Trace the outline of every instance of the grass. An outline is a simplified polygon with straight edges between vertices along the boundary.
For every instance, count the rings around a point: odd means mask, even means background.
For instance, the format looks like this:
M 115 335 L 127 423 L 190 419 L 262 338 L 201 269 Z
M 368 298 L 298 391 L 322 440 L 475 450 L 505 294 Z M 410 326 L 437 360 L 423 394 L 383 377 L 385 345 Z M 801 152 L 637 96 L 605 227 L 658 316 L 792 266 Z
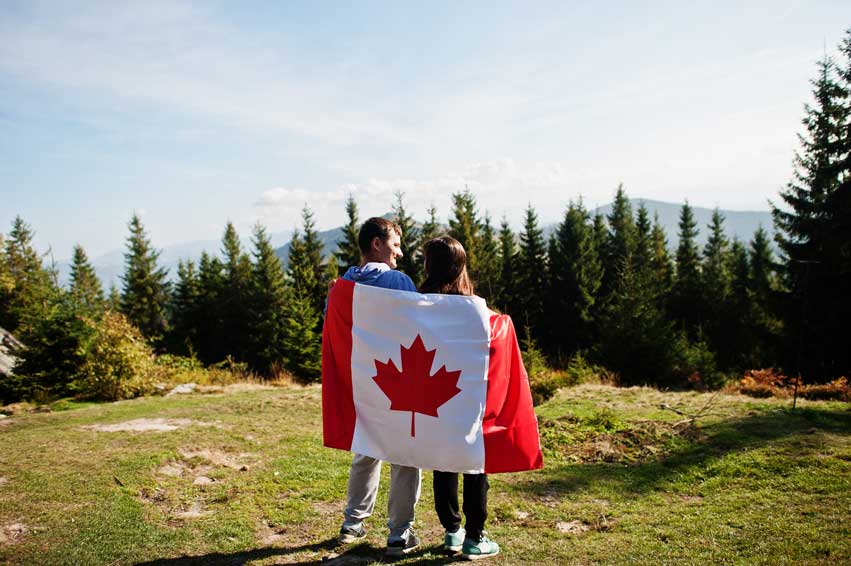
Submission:
M 63 402 L 53 413 L 25 414 L 0 421 L 0 564 L 135 564 L 158 565 L 243 564 L 366 564 L 383 561 L 387 469 L 366 542 L 349 549 L 335 549 L 332 542 L 341 521 L 350 454 L 321 447 L 319 388 L 288 387 L 227 393 L 150 398 L 100 405 Z M 666 393 L 644 388 L 623 389 L 586 385 L 563 390 L 538 409 L 546 463 L 543 471 L 491 476 L 489 532 L 504 550 L 493 562 L 508 564 L 837 564 L 851 563 L 851 411 L 848 404 L 804 401 L 794 413 L 785 401 L 718 395 L 694 427 L 663 404 L 687 414 L 697 413 L 711 398 L 707 393 Z M 398 564 L 442 564 L 452 561 L 440 554 L 441 531 L 432 505 L 430 473 L 426 473 L 417 521 L 424 549 Z M 192 423 L 168 432 L 100 432 L 85 426 L 119 423 L 142 418 L 189 419 Z M 216 480 L 206 485 L 193 485 L 198 475 Z

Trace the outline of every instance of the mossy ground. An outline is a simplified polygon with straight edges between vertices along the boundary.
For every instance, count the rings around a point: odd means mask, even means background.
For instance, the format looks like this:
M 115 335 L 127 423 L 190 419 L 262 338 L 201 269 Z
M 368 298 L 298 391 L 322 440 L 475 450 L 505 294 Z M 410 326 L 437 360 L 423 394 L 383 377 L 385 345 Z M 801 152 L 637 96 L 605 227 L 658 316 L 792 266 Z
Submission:
M 342 550 L 332 545 L 341 519 L 350 454 L 321 447 L 320 389 L 289 387 L 228 393 L 140 399 L 109 404 L 63 404 L 60 412 L 20 415 L 0 421 L 0 560 L 13 564 L 307 564 L 316 563 L 365 564 L 383 561 L 387 469 L 366 543 Z M 693 414 L 704 408 L 712 395 L 585 385 L 563 390 L 538 409 L 546 464 L 542 471 L 491 476 L 489 533 L 504 549 L 494 564 L 851 564 L 851 411 L 846 403 L 804 402 L 792 413 L 788 402 L 719 394 L 693 426 L 678 412 Z M 417 521 L 423 549 L 398 564 L 442 564 L 452 561 L 439 552 L 442 533 L 432 508 L 431 475 L 426 472 Z M 184 425 L 170 432 L 103 432 L 84 427 L 143 418 L 171 419 Z M 198 476 L 215 481 L 195 486 Z

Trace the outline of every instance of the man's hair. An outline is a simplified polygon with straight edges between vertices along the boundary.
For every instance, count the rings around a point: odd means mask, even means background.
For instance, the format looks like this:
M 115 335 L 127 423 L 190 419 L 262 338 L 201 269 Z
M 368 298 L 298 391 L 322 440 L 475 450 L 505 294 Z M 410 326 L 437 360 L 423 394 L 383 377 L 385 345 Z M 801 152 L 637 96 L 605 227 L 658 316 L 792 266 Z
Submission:
M 389 220 L 379 217 L 372 217 L 365 221 L 361 227 L 358 237 L 358 244 L 361 254 L 367 254 L 371 249 L 373 239 L 377 237 L 384 241 L 389 239 L 392 231 L 401 236 L 401 229 L 399 225 Z

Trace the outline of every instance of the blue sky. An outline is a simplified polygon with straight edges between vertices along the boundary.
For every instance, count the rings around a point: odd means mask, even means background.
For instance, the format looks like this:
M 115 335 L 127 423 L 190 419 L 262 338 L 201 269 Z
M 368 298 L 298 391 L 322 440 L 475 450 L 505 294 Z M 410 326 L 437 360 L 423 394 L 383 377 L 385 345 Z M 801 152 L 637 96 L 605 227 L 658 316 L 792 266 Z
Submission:
M 366 215 L 389 211 L 394 190 L 404 190 L 411 211 L 420 219 L 431 202 L 445 218 L 451 193 L 468 186 L 495 219 L 506 215 L 516 226 L 528 202 L 537 208 L 543 222 L 557 221 L 569 199 L 582 196 L 588 206 L 606 204 L 621 181 L 631 196 L 742 210 L 762 210 L 788 180 L 815 60 L 834 49 L 851 21 L 851 3 L 838 1 L 706 2 L 200 2 L 50 2 L 5 0 L 0 8 L 0 229 L 5 233 L 17 213 L 33 225 L 41 249 L 51 245 L 57 260 L 68 257 L 75 242 L 95 256 L 122 245 L 130 215 L 139 210 L 156 246 L 220 238 L 225 222 L 231 219 L 245 236 L 258 220 L 275 232 L 292 230 L 305 203 L 309 204 L 321 229 L 342 224 L 344 197 L 351 191 Z

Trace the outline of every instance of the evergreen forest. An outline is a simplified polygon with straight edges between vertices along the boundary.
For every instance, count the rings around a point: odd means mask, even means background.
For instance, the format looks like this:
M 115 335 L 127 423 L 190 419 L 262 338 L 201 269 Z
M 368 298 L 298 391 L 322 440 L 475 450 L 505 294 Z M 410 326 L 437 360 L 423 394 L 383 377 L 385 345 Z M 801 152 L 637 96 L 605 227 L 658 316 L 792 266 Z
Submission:
M 789 181 L 771 204 L 776 233 L 774 243 L 761 228 L 746 242 L 728 236 L 719 210 L 707 226 L 697 226 L 688 202 L 681 206 L 676 248 L 668 246 L 668 234 L 642 204 L 634 209 L 623 186 L 618 187 L 610 215 L 593 214 L 579 199 L 568 201 L 556 231 L 546 240 L 534 206 L 527 207 L 520 232 L 490 215 L 486 204 L 465 188 L 455 193 L 444 224 L 433 205 L 425 218 L 413 218 L 400 191 L 387 207 L 403 230 L 400 268 L 418 284 L 423 278 L 422 245 L 433 237 L 448 233 L 464 245 L 477 291 L 492 308 L 512 315 L 528 356 L 550 367 L 565 368 L 578 360 L 604 368 L 620 385 L 647 384 L 668 388 L 716 388 L 752 369 L 775 368 L 809 383 L 825 383 L 851 374 L 851 350 L 844 325 L 851 317 L 851 32 L 847 31 L 836 60 L 826 55 L 816 66 L 811 100 L 805 105 L 799 146 Z M 74 246 L 70 284 L 61 286 L 45 252 L 34 248 L 32 226 L 18 216 L 7 234 L 0 234 L 0 325 L 24 344 L 12 374 L 0 380 L 0 402 L 78 395 L 115 399 L 148 393 L 156 379 L 156 359 L 211 366 L 230 363 L 264 380 L 287 374 L 306 384 L 320 379 L 322 313 L 329 283 L 358 261 L 357 232 L 362 220 L 387 210 L 361 211 L 352 194 L 345 204 L 344 237 L 335 249 L 324 249 L 308 206 L 291 241 L 288 265 L 282 266 L 265 227 L 256 224 L 249 242 L 242 242 L 231 222 L 225 226 L 219 252 L 181 263 L 174 278 L 158 265 L 158 254 L 138 214 L 129 219 L 122 285 L 104 290 L 83 247 Z M 696 244 L 700 230 L 709 235 L 705 245 Z

